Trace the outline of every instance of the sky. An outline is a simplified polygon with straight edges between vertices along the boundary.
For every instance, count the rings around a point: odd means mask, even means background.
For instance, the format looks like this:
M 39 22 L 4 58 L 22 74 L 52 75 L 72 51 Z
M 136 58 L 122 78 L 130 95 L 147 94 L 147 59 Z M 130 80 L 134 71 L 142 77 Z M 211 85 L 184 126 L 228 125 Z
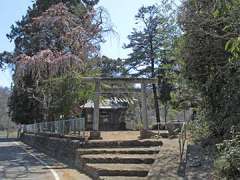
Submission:
M 101 54 L 113 58 L 126 58 L 129 51 L 122 48 L 123 44 L 128 42 L 127 36 L 131 33 L 132 29 L 135 25 L 134 17 L 138 10 L 142 5 L 151 5 L 160 1 L 158 0 L 100 0 L 99 6 L 102 6 L 106 9 L 110 16 L 112 25 L 117 34 L 111 35 L 106 35 L 106 42 L 102 45 Z M 22 16 L 26 14 L 27 8 L 32 5 L 32 0 L 1 0 L 0 3 L 0 52 L 5 51 L 10 51 L 10 52 L 14 50 L 14 44 L 7 39 L 6 34 L 10 32 L 10 26 L 18 20 L 20 20 Z M 0 86 L 4 86 L 11 87 L 11 71 L 7 68 L 4 72 L 0 70 Z

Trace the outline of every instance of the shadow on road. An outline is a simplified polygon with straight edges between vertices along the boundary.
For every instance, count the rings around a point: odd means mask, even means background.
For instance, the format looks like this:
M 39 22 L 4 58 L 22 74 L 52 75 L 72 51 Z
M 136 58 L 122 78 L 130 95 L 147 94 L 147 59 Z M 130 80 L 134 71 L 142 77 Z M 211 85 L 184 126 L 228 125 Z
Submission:
M 31 155 L 32 154 L 38 158 L 45 162 L 51 167 L 53 168 L 50 169 L 67 169 L 70 167 L 60 165 L 60 163 L 55 160 L 50 158 L 46 155 L 42 153 L 37 151 L 30 147 L 23 144 L 18 145 L 18 144 L 13 142 L 20 141 L 16 138 L 0 138 L 0 179 L 47 179 L 44 177 L 49 176 L 50 172 L 48 168 Z
M 0 142 L 12 142 L 19 141 L 19 139 L 17 138 L 6 138 L 0 137 Z

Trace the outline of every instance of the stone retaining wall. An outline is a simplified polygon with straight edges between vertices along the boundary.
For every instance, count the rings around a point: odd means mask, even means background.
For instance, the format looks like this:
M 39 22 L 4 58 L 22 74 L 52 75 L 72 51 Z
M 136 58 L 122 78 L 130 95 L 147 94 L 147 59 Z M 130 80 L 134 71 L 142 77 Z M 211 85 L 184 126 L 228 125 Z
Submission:
M 56 159 L 65 163 L 72 166 L 76 166 L 75 165 L 76 150 L 82 146 L 82 142 L 79 140 L 75 140 L 64 138 L 51 137 L 47 136 L 42 136 L 31 134 L 23 134 L 21 138 L 21 141 L 28 145 L 37 149 L 52 157 L 56 158 Z

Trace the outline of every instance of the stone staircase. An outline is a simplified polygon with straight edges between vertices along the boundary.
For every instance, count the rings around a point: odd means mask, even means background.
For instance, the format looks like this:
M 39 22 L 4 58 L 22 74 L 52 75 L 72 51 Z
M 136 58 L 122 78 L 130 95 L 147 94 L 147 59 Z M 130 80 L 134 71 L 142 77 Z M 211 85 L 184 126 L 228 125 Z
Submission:
M 130 141 L 92 141 L 84 145 L 84 148 L 78 149 L 77 152 L 77 158 L 82 169 L 89 175 L 95 179 L 118 180 L 141 180 L 146 179 L 151 166 L 155 160 L 156 156 L 160 149 L 161 141 L 153 140 L 132 140 Z

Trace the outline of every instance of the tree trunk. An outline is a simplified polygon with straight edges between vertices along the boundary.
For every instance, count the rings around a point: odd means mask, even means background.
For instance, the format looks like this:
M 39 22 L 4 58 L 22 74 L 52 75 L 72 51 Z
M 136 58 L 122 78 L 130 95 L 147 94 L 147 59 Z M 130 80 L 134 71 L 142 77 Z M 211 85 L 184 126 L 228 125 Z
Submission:
M 168 109 L 167 104 L 164 104 L 164 112 L 165 110 L 164 114 L 165 126 L 167 123 L 167 119 Z
M 48 101 L 48 99 L 44 93 L 43 94 L 43 121 L 46 122 L 48 121 L 48 108 L 49 110 L 48 105 L 47 99 Z
M 157 92 L 156 84 L 151 85 L 153 86 L 154 101 L 155 108 L 156 116 L 157 123 L 160 123 L 160 115 L 159 106 Z
M 139 104 L 139 109 L 140 113 L 139 111 L 140 115 L 141 125 L 143 123 L 142 112 L 142 105 L 140 101 Z
M 184 122 L 186 122 L 186 109 L 184 107 Z
M 154 101 L 156 116 L 157 123 L 160 123 L 160 116 L 159 105 L 158 100 L 157 89 L 156 84 L 152 84 L 154 97 Z M 151 64 L 151 68 L 152 74 L 151 72 L 152 78 L 155 78 L 155 70 L 154 53 L 153 46 L 152 37 L 150 34 L 150 48 L 151 52 L 150 53 Z

